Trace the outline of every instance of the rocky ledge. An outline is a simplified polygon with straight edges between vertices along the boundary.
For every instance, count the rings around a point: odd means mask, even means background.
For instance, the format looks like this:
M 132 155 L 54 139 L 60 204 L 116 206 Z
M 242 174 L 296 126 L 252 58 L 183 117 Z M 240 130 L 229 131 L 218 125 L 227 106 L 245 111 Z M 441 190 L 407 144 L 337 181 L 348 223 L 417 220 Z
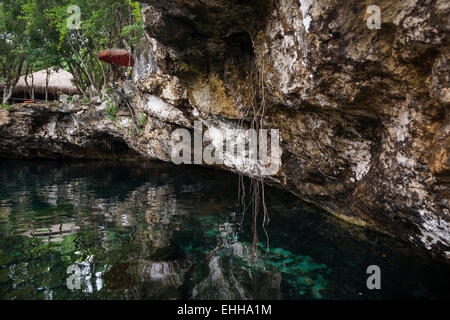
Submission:
M 449 22 L 450 4 L 446 1 L 377 1 L 382 20 L 381 29 L 367 29 L 369 1 L 296 0 L 256 1 L 219 0 L 163 1 L 143 1 L 146 34 L 137 55 L 134 86 L 128 84 L 116 90 L 118 112 L 111 115 L 107 105 L 56 104 L 52 105 L 19 105 L 0 112 L 0 157 L 17 157 L 136 158 L 171 160 L 170 134 L 177 128 L 192 130 L 194 121 L 201 121 L 206 128 L 216 127 L 234 129 L 247 125 L 255 117 L 250 106 L 264 106 L 263 127 L 279 129 L 281 133 L 282 165 L 278 174 L 267 178 L 269 183 L 290 191 L 307 201 L 316 203 L 330 212 L 350 222 L 372 227 L 428 249 L 435 256 L 450 259 L 450 150 Z M 224 169 L 239 171 L 235 166 L 225 163 Z

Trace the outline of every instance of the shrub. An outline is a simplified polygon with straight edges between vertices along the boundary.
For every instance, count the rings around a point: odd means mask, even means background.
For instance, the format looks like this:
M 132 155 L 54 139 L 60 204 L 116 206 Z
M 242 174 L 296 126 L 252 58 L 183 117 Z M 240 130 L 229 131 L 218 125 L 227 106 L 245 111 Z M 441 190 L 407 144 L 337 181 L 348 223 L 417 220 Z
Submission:
M 106 109 L 106 111 L 107 117 L 111 120 L 115 120 L 118 112 L 118 109 L 114 102 L 108 102 Z

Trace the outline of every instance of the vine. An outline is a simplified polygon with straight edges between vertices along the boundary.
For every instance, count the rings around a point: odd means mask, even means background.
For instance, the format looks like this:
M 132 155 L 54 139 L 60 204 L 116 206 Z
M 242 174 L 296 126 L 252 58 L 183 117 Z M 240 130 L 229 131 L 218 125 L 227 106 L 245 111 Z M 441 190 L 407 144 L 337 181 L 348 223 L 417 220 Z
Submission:
M 253 262 L 258 245 L 258 237 L 257 222 L 262 207 L 263 218 L 262 227 L 266 236 L 267 246 L 266 255 L 270 247 L 270 239 L 266 227 L 270 221 L 267 208 L 265 201 L 265 184 L 263 176 L 251 175 L 249 189 L 247 194 L 244 176 L 243 172 L 240 172 L 238 186 L 238 203 L 242 210 L 242 216 L 241 225 L 243 225 L 244 219 L 247 211 L 251 208 L 253 227 L 253 240 L 251 258 Z M 249 128 L 253 129 L 257 132 L 264 128 L 265 99 L 264 71 L 264 62 L 258 75 L 252 66 L 251 71 L 250 80 L 252 98 L 251 103 L 243 111 L 243 115 L 239 122 L 239 127 L 243 128 L 245 120 L 249 118 Z M 257 84 L 256 89 L 253 83 Z M 251 199 L 247 202 L 248 196 Z M 256 81 L 253 80 L 256 76 Z

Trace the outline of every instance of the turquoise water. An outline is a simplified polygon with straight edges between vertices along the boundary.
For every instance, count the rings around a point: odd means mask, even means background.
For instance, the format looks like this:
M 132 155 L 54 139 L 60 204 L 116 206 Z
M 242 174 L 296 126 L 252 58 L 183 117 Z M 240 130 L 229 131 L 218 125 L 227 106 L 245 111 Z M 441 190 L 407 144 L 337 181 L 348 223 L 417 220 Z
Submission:
M 450 267 L 431 259 L 423 251 L 379 233 L 347 224 L 310 205 L 305 204 L 288 193 L 266 187 L 266 198 L 270 220 L 267 230 L 270 239 L 259 229 L 259 247 L 255 258 L 251 259 L 253 233 L 249 216 L 242 217 L 236 205 L 238 180 L 236 176 L 219 171 L 189 166 L 180 167 L 154 162 L 144 163 L 0 161 L 0 299 L 400 299 L 423 298 L 430 299 L 449 298 Z M 370 264 L 381 267 L 381 290 L 368 290 L 366 269 Z M 73 273 L 67 271 L 70 266 L 78 269 L 80 288 L 69 289 Z

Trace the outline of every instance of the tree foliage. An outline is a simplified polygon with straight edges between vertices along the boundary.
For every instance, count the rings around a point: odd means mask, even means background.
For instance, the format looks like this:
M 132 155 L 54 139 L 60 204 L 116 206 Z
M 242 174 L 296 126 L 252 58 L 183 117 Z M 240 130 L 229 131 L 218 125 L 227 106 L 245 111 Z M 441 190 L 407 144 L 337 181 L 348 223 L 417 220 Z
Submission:
M 74 75 L 76 85 L 82 93 L 97 94 L 103 92 L 108 82 L 116 80 L 119 72 L 124 72 L 120 68 L 101 62 L 98 58 L 98 53 L 102 50 L 108 48 L 124 48 L 133 54 L 137 45 L 143 34 L 140 3 L 130 0 L 0 0 L 0 79 L 7 91 L 16 84 L 18 79 L 21 75 L 52 67 L 66 69 Z M 79 6 L 81 17 L 79 28 L 73 29 L 70 21 L 74 13 L 67 9 L 72 6 Z
M 20 2 L 12 1 L 2 1 L 0 4 L 0 82 L 2 83 L 3 91 L 3 95 L 2 104 L 6 103 L 11 96 L 13 88 L 19 79 L 23 69 L 24 62 L 26 58 L 26 47 L 24 41 L 24 30 L 20 21 L 15 18 L 21 13 L 22 7 Z

